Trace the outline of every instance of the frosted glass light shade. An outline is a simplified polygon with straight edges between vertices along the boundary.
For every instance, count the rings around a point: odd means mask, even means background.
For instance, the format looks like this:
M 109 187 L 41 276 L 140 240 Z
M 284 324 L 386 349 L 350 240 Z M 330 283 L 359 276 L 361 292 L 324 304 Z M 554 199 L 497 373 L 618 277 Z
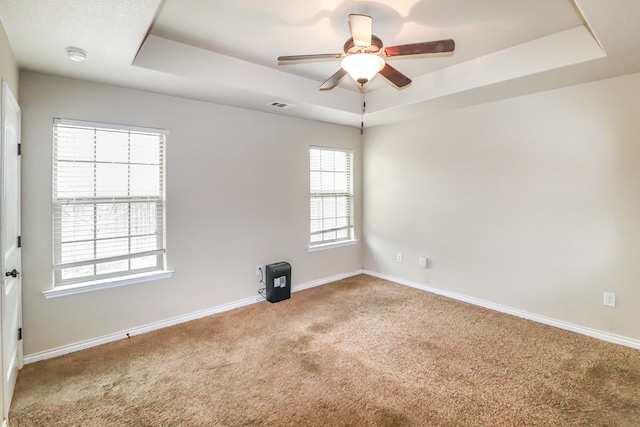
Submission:
M 377 74 L 385 65 L 385 61 L 378 55 L 367 53 L 358 53 L 346 56 L 341 63 L 342 68 L 357 82 L 363 84 L 367 82 Z

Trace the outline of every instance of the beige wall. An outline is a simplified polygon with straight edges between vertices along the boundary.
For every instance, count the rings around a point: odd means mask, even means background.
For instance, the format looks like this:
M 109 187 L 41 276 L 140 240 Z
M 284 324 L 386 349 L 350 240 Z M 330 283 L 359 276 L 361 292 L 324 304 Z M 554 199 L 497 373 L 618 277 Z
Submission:
M 633 75 L 442 113 L 414 121 L 368 129 L 361 150 L 359 130 L 38 74 L 22 73 L 20 94 L 23 111 L 23 257 L 25 348 L 26 355 L 140 326 L 249 297 L 257 292 L 254 265 L 283 260 L 293 263 L 293 285 L 364 269 L 458 293 L 600 331 L 640 340 L 640 286 L 636 283 L 640 273 L 640 196 L 640 143 L 640 75 Z M 41 292 L 51 288 L 51 124 L 53 117 L 113 122 L 170 129 L 168 152 L 168 260 L 175 273 L 172 279 L 47 300 Z M 364 245 L 311 253 L 306 252 L 308 225 L 308 146 L 313 144 L 354 148 L 356 155 L 356 191 L 363 189 L 363 227 Z M 611 308 L 602 305 L 602 291 L 616 292 L 619 306 Z M 417 263 L 420 255 L 430 257 L 431 269 L 421 269 Z M 396 251 L 404 253 L 404 263 L 395 261 Z M 364 179 L 359 180 L 361 156 Z
M 309 207 L 308 152 L 310 144 L 354 149 L 355 154 L 356 188 L 360 192 L 361 140 L 357 129 L 285 117 L 27 72 L 21 75 L 21 100 L 23 115 L 23 263 L 25 355 L 103 336 L 257 295 L 256 265 L 286 260 L 292 264 L 292 280 L 295 285 L 361 269 L 361 249 L 359 245 L 311 253 L 307 252 Z M 170 131 L 167 146 L 167 229 L 168 264 L 176 272 L 171 279 L 46 300 L 41 292 L 52 288 L 51 167 L 52 121 L 55 117 L 165 128 Z
M 15 98 L 18 99 L 18 86 L 19 76 L 18 69 L 11 46 L 8 39 L 1 21 L 0 22 L 0 80 L 7 82 Z
M 364 268 L 415 283 L 446 290 L 574 324 L 640 340 L 640 98 L 640 74 L 616 78 L 434 115 L 414 121 L 368 130 L 363 157 Z M 617 293 L 617 308 L 603 307 L 603 291 Z M 430 257 L 431 269 L 419 268 L 418 256 Z M 404 263 L 395 261 L 396 252 L 404 253 Z

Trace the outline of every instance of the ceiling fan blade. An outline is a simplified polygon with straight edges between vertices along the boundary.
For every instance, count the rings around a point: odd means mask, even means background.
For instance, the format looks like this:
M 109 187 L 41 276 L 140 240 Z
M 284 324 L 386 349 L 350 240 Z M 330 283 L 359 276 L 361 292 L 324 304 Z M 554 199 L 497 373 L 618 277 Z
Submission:
M 330 54 L 316 54 L 300 55 L 280 56 L 277 58 L 278 62 L 296 61 L 305 60 L 331 59 L 339 59 L 345 55 L 342 53 L 334 53 Z
M 340 69 L 325 81 L 319 88 L 321 91 L 333 89 L 345 76 L 348 73 L 342 68 L 340 68 Z
M 379 71 L 379 74 L 386 78 L 389 81 L 398 88 L 402 88 L 408 85 L 413 81 L 409 78 L 387 63 L 386 63 L 382 70 Z
M 455 48 L 455 42 L 451 39 L 442 40 L 393 46 L 384 48 L 385 55 L 389 57 L 397 56 L 422 54 L 441 53 L 452 52 Z
M 370 16 L 357 14 L 350 14 L 348 16 L 350 32 L 355 45 L 362 48 L 367 48 L 371 46 L 372 26 L 372 19 Z

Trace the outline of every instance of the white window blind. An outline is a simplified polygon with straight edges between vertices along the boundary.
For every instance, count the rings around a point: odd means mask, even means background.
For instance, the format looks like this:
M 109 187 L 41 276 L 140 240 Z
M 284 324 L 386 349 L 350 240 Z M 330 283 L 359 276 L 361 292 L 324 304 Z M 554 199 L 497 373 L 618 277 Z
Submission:
M 166 132 L 162 130 L 55 119 L 53 129 L 53 201 L 54 261 L 56 285 L 65 285 L 164 269 L 165 259 L 165 187 L 164 152 Z
M 315 147 L 310 147 L 310 246 L 353 239 L 354 226 L 353 219 L 352 152 L 344 150 Z

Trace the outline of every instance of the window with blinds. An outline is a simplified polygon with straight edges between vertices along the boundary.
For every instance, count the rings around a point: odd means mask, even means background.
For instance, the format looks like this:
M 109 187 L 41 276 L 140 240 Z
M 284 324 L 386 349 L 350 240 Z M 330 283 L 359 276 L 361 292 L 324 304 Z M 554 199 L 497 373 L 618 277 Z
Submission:
M 53 127 L 53 216 L 55 285 L 73 284 L 160 270 L 165 268 L 165 195 L 164 146 L 167 132 L 163 130 L 55 119 Z
M 352 157 L 352 152 L 345 150 L 315 147 L 310 147 L 310 246 L 350 240 L 354 239 L 353 210 Z

